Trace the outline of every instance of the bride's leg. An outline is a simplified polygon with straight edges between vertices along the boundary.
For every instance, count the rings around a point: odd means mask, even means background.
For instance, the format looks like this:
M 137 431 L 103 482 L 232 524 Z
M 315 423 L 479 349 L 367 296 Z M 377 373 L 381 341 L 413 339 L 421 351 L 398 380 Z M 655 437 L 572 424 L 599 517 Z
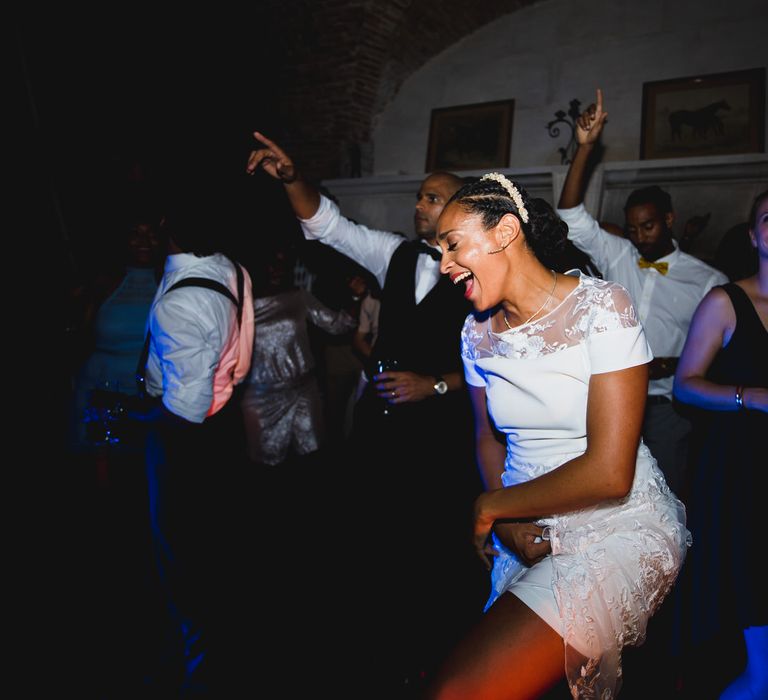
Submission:
M 488 700 L 508 700 L 538 697 L 564 676 L 564 649 L 562 637 L 514 595 L 507 593 L 500 597 L 445 661 L 426 694 L 428 700 L 465 700 L 469 698 Z

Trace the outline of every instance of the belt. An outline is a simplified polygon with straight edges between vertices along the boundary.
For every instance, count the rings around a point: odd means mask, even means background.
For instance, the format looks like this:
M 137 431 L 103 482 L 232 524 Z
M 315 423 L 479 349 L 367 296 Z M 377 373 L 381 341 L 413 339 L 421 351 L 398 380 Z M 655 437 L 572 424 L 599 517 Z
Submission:
M 663 395 L 647 395 L 646 406 L 658 405 L 662 404 L 671 403 L 671 400 L 667 396 Z

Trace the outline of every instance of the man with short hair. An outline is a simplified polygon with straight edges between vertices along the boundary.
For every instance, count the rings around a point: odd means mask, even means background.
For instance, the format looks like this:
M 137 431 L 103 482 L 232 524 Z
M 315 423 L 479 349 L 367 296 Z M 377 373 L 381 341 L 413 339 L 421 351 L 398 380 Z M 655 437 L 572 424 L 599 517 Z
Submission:
M 321 241 L 356 261 L 375 276 L 382 290 L 378 334 L 372 353 L 371 368 L 380 362 L 356 407 L 349 454 L 349 485 L 353 486 L 343 506 L 349 508 L 347 532 L 357 538 L 356 573 L 350 574 L 365 606 L 359 619 L 365 639 L 356 645 L 366 656 L 360 662 L 364 685 L 360 696 L 371 697 L 375 689 L 390 698 L 418 686 L 456 636 L 482 610 L 488 584 L 469 547 L 469 516 L 474 499 L 482 489 L 474 458 L 471 408 L 464 385 L 460 349 L 460 331 L 471 306 L 463 296 L 464 289 L 440 274 L 440 252 L 436 242 L 436 223 L 446 203 L 464 182 L 458 176 L 445 172 L 430 173 L 422 182 L 416 197 L 414 227 L 418 240 L 360 225 L 344 217 L 334 203 L 298 176 L 293 160 L 277 145 L 257 132 L 260 147 L 251 153 L 247 169 L 251 174 L 260 168 L 282 182 L 306 238 Z M 397 362 L 386 370 L 385 362 Z
M 654 356 L 650 366 L 650 380 L 643 430 L 643 440 L 657 460 L 670 488 L 679 495 L 683 486 L 691 422 L 679 413 L 672 399 L 672 386 L 678 358 L 685 342 L 691 318 L 699 302 L 712 287 L 727 282 L 725 275 L 696 258 L 681 251 L 671 233 L 675 217 L 670 195 L 655 185 L 634 190 L 627 199 L 624 210 L 627 239 L 605 232 L 583 206 L 583 193 L 588 162 L 607 116 L 602 107 L 602 92 L 597 90 L 597 103 L 589 106 L 577 121 L 578 148 L 568 172 L 558 206 L 558 213 L 569 226 L 568 238 L 580 249 L 589 255 L 607 280 L 615 281 L 627 288 L 632 297 Z
M 228 673 L 223 672 L 224 643 L 231 630 L 218 638 L 232 593 L 232 584 L 241 568 L 241 526 L 233 519 L 239 510 L 235 500 L 247 488 L 244 430 L 238 401 L 233 395 L 250 367 L 253 343 L 254 317 L 250 276 L 240 265 L 217 251 L 214 241 L 221 221 L 201 201 L 211 198 L 206 191 L 197 200 L 190 192 L 181 203 L 168 207 L 163 226 L 170 242 L 164 272 L 149 314 L 145 347 L 137 375 L 148 396 L 157 399 L 152 410 L 136 417 L 146 422 L 148 430 L 145 453 L 150 500 L 150 519 L 158 571 L 165 592 L 175 639 L 181 648 L 169 652 L 180 657 L 179 686 L 167 692 L 196 693 L 220 691 Z

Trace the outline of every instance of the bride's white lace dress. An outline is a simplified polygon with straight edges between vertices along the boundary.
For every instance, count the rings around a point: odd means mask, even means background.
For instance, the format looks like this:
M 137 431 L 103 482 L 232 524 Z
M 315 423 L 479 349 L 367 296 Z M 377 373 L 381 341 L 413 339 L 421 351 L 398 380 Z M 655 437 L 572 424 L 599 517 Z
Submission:
M 574 273 L 579 276 L 578 285 L 553 311 L 533 322 L 498 334 L 490 330 L 490 321 L 468 316 L 462 332 L 462 352 L 468 384 L 486 389 L 489 411 L 497 428 L 505 434 L 508 446 L 502 482 L 506 487 L 532 479 L 585 452 L 589 376 L 647 363 L 652 357 L 628 293 L 620 285 Z M 634 483 L 627 497 L 582 510 L 555 514 L 536 522 L 549 527 L 553 555 L 548 558 L 565 646 L 566 674 L 574 698 L 614 698 L 621 683 L 621 651 L 624 645 L 642 643 L 648 620 L 674 584 L 690 542 L 684 507 L 667 486 L 654 458 L 641 442 L 638 451 Z M 497 541 L 500 554 L 494 560 L 491 595 L 486 610 L 503 593 L 511 589 L 527 568 Z

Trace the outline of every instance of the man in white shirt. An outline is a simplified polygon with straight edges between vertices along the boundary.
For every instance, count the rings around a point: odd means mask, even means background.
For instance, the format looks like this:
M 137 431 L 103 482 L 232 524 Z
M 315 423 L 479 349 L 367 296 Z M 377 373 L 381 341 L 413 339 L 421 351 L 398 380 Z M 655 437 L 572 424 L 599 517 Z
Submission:
M 150 521 L 160 578 L 168 599 L 169 621 L 182 647 L 173 657 L 181 657 L 181 687 L 167 691 L 193 692 L 213 689 L 220 680 L 213 669 L 218 667 L 211 654 L 223 649 L 223 638 L 218 647 L 212 644 L 213 632 L 221 629 L 220 619 L 226 617 L 222 606 L 232 590 L 223 585 L 237 578 L 235 567 L 239 539 L 232 499 L 245 489 L 245 445 L 240 408 L 232 393 L 249 371 L 252 350 L 254 317 L 250 276 L 244 269 L 213 249 L 208 238 L 214 224 L 196 209 L 168 212 L 163 227 L 169 235 L 169 252 L 161 281 L 149 314 L 147 342 L 138 373 L 148 396 L 158 399 L 153 410 L 144 416 L 148 426 L 146 460 L 150 499 Z
M 342 216 L 337 206 L 310 184 L 299 178 L 292 159 L 273 142 L 257 132 L 256 136 L 266 147 L 253 151 L 250 156 L 247 169 L 250 174 L 261 168 L 283 183 L 290 202 L 301 224 L 305 237 L 310 240 L 318 240 L 344 254 L 374 274 L 381 288 L 384 288 L 391 260 L 395 252 L 406 240 L 400 234 L 372 229 L 354 222 Z M 458 176 L 443 172 L 431 174 L 424 180 L 418 193 L 414 216 L 414 224 L 417 235 L 424 244 L 416 262 L 415 277 L 415 304 L 420 304 L 440 281 L 440 250 L 435 238 L 436 222 L 446 203 L 464 182 Z M 418 402 L 428 398 L 463 389 L 463 376 L 461 370 L 438 374 L 421 374 L 411 371 L 389 371 L 375 377 L 380 398 L 394 405 Z M 463 311 L 468 312 L 470 306 L 466 305 Z
M 580 249 L 589 255 L 607 280 L 615 281 L 627 288 L 633 300 L 654 356 L 650 366 L 650 379 L 642 437 L 658 462 L 671 489 L 678 494 L 683 486 L 691 425 L 688 419 L 679 413 L 672 401 L 672 386 L 678 359 L 686 338 L 691 318 L 699 302 L 712 287 L 728 281 L 725 275 L 696 258 L 680 251 L 671 230 L 674 220 L 671 197 L 659 187 L 652 186 L 633 191 L 625 203 L 625 226 L 628 238 L 619 237 L 603 230 L 582 204 L 588 161 L 608 114 L 602 110 L 602 92 L 598 90 L 597 103 L 589 106 L 577 121 L 578 148 L 568 172 L 558 206 L 558 213 L 569 226 L 568 238 Z
M 440 254 L 435 231 L 438 215 L 464 181 L 450 173 L 432 173 L 421 183 L 416 199 L 413 223 L 418 240 L 360 225 L 344 217 L 334 203 L 298 176 L 292 159 L 278 146 L 257 132 L 260 147 L 251 153 L 247 168 L 251 174 L 260 168 L 282 183 L 307 240 L 318 240 L 349 257 L 373 274 L 382 289 L 377 340 L 372 351 L 372 366 L 377 361 L 397 361 L 397 370 L 376 370 L 356 406 L 349 452 L 351 493 L 343 508 L 352 508 L 350 533 L 367 553 L 358 560 L 362 614 L 359 621 L 366 639 L 351 651 L 365 654 L 355 667 L 362 676 L 366 698 L 376 687 L 383 697 L 394 697 L 405 688 L 417 686 L 465 623 L 481 611 L 487 583 L 470 555 L 466 530 L 471 503 L 482 488 L 474 461 L 471 409 L 464 386 L 460 349 L 460 328 L 471 309 L 461 289 L 440 273 Z

